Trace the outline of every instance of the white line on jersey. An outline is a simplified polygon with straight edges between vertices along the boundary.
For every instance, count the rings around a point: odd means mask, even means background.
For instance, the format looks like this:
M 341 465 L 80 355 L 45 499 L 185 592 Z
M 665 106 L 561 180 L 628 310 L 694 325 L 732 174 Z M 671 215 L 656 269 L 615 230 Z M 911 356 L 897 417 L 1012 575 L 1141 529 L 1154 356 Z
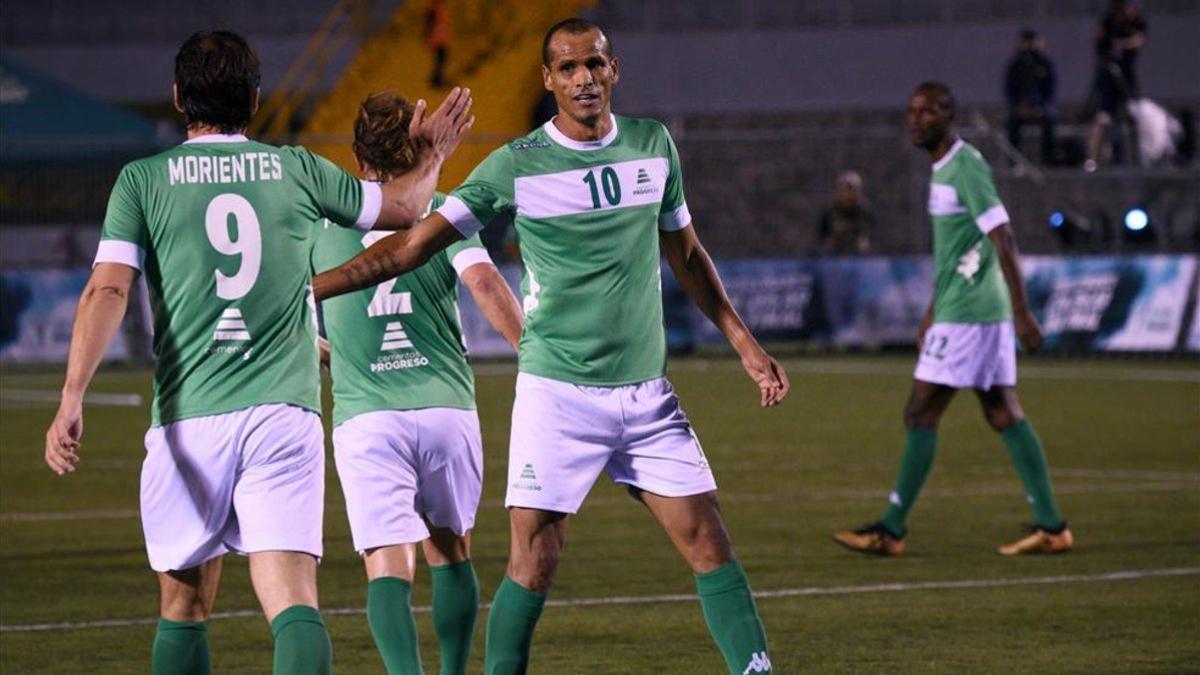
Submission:
M 850 595 L 933 590 L 953 590 L 1085 583 L 1130 581 L 1157 578 L 1195 576 L 1200 575 L 1200 566 L 1158 569 L 1122 570 L 1104 573 L 987 579 L 940 580 L 919 582 L 903 582 L 849 586 L 808 587 L 777 589 L 753 592 L 756 599 L 769 599 L 810 596 Z M 582 598 L 551 599 L 546 602 L 546 606 L 567 607 L 585 607 L 695 602 L 698 598 L 693 594 L 668 594 L 645 596 L 617 596 Z M 0 624 L 0 632 L 34 632 L 126 627 L 152 625 L 158 622 L 158 618 L 137 618 L 68 622 L 25 624 Z M 262 615 L 259 610 L 238 610 L 213 613 L 209 620 L 258 617 Z M 328 608 L 320 611 L 325 616 L 356 616 L 366 613 L 362 607 L 347 608 Z M 428 613 L 432 608 L 428 606 L 415 606 L 413 612 Z M 480 609 L 490 609 L 490 603 L 481 603 Z

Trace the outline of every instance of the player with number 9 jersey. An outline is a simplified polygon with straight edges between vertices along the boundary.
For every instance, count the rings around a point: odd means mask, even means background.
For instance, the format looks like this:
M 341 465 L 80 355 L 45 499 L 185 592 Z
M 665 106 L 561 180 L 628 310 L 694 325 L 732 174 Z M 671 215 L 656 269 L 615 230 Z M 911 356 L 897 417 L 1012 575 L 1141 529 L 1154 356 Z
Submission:
M 325 218 L 344 227 L 408 226 L 422 213 L 433 194 L 440 165 L 471 125 L 469 92 L 455 87 L 437 110 L 425 117 L 425 102 L 418 102 L 410 127 L 415 157 L 411 171 L 384 184 L 363 182 L 302 148 L 276 147 L 249 140 L 244 134 L 259 105 L 259 59 L 242 36 L 220 30 L 196 32 L 183 43 L 175 58 L 174 103 L 187 122 L 187 142 L 124 167 L 113 188 L 92 273 L 80 298 L 59 408 L 47 432 L 45 461 L 60 477 L 76 471 L 83 428 L 83 398 L 104 353 L 121 324 L 135 279 L 144 273 L 154 317 L 155 390 L 140 483 L 140 514 L 150 566 L 158 573 L 161 616 L 152 653 L 153 672 L 210 672 L 206 627 L 218 587 L 225 552 L 246 553 L 253 585 L 275 640 L 275 672 L 324 674 L 331 669 L 331 645 L 317 606 L 316 567 L 322 552 L 325 453 L 319 410 L 319 382 L 312 283 L 308 263 L 315 219 Z
M 270 403 L 282 403 L 313 411 L 320 411 L 315 324 L 310 289 L 311 223 L 322 218 L 342 226 L 370 229 L 380 208 L 379 186 L 361 182 L 328 161 L 300 147 L 274 147 L 236 135 L 215 134 L 193 138 L 158 155 L 130 163 L 121 172 L 110 199 L 96 262 L 119 262 L 143 270 L 151 293 L 154 320 L 155 392 L 152 413 L 153 426 Z

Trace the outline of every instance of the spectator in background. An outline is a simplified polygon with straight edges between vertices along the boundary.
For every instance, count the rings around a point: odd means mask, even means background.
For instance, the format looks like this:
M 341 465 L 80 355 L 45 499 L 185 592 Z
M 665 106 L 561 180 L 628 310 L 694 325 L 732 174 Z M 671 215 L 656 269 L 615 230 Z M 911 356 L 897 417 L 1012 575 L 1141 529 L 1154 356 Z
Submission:
M 426 44 L 434 55 L 434 64 L 430 79 L 430 85 L 437 88 L 445 87 L 444 70 L 451 38 L 450 14 L 448 4 L 443 0 L 432 0 L 425 17 L 425 28 L 424 33 Z
M 1091 107 L 1095 108 L 1088 135 L 1088 156 L 1084 166 L 1086 171 L 1094 171 L 1104 161 L 1104 138 L 1110 135 L 1113 163 L 1124 162 L 1124 123 L 1127 117 L 1126 107 L 1129 100 L 1138 96 L 1137 58 L 1146 41 L 1146 23 L 1140 10 L 1129 0 L 1111 0 L 1109 7 L 1101 20 L 1096 39 L 1097 70 L 1093 87 Z
M 1033 29 L 1024 29 L 1020 34 L 1018 50 L 1008 65 L 1005 76 L 1005 94 L 1008 107 L 1007 133 L 1010 144 L 1019 150 L 1021 146 L 1021 128 L 1027 124 L 1036 124 L 1041 126 L 1041 162 L 1050 163 L 1054 156 L 1056 115 L 1055 106 L 1057 79 L 1055 66 L 1044 50 L 1044 39 Z
M 867 207 L 866 199 L 863 195 L 863 179 L 856 171 L 844 171 L 837 176 L 834 203 L 823 211 L 819 225 L 820 251 L 823 255 L 832 255 L 836 256 L 866 254 L 870 252 L 870 232 L 874 224 L 874 219 Z

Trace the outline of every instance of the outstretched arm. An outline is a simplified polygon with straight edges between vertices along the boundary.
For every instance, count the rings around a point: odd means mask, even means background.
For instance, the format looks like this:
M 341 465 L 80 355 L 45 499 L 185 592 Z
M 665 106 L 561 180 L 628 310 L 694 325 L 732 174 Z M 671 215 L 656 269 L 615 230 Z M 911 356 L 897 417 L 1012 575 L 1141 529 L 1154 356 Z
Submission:
M 314 276 L 313 285 L 315 299 L 319 301 L 372 286 L 419 267 L 435 254 L 464 237 L 441 215 L 435 212 L 431 214 L 409 230 L 400 231 L 381 239 L 349 261 L 338 267 Z
M 472 101 L 469 89 L 455 87 L 434 113 L 425 118 L 426 102 L 422 99 L 415 104 L 413 118 L 409 128 L 410 139 L 417 151 L 417 161 L 411 170 L 381 185 L 382 204 L 373 229 L 398 229 L 411 227 L 421 216 L 433 197 L 442 163 L 455 149 L 475 121 L 470 112 Z
M 516 350 L 523 328 L 523 315 L 520 303 L 495 265 L 481 262 L 466 268 L 460 275 L 463 282 L 470 292 L 481 311 L 491 326 Z
M 1029 306 L 1025 286 L 1019 264 L 1018 253 L 1015 238 L 1009 225 L 1005 224 L 989 231 L 988 236 L 996 251 L 999 263 L 1010 294 L 1014 316 L 1014 323 L 1017 336 L 1024 347 L 1031 352 L 1036 352 L 1042 346 L 1043 338 L 1041 329 Z
M 47 432 L 44 458 L 50 469 L 60 476 L 74 471 L 79 461 L 78 451 L 83 430 L 82 404 L 84 395 L 111 341 L 119 329 L 127 308 L 129 292 L 137 275 L 136 269 L 117 263 L 100 263 L 95 267 L 89 280 L 82 293 L 73 326 L 66 376 L 59 408 Z
M 760 388 L 763 407 L 779 405 L 789 392 L 790 384 L 780 364 L 763 350 L 731 304 L 711 258 L 701 244 L 693 228 L 689 225 L 681 229 L 672 231 L 660 231 L 662 246 L 673 272 L 683 288 L 699 308 L 723 334 L 738 354 L 747 373 Z

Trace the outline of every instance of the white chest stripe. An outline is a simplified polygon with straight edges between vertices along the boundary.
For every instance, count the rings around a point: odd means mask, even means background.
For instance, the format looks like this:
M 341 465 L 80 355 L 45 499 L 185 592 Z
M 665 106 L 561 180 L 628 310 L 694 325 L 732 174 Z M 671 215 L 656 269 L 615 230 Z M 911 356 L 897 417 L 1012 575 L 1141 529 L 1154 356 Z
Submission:
M 515 185 L 517 216 L 540 219 L 660 203 L 663 196 L 669 169 L 668 159 L 659 157 L 634 160 L 551 174 L 516 178 Z M 614 186 L 613 173 L 616 178 Z
M 959 201 L 956 189 L 950 185 L 935 183 L 931 183 L 928 206 L 930 216 L 946 216 L 962 214 L 966 212 L 965 206 Z

